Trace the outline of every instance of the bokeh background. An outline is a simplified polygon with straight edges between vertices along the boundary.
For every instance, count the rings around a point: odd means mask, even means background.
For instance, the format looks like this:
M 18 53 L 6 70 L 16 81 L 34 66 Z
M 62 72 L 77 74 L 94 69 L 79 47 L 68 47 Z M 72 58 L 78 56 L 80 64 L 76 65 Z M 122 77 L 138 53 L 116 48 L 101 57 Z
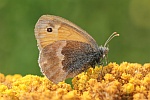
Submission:
M 0 0 L 0 72 L 6 75 L 9 74 L 20 74 L 24 75 L 28 74 L 41 75 L 40 69 L 37 62 L 38 58 L 38 50 L 34 34 L 34 28 L 35 24 L 40 16 L 44 14 L 51 14 L 60 16 L 65 18 L 73 22 L 85 30 L 96 40 L 99 45 L 103 45 L 109 36 L 116 30 L 120 35 L 120 37 L 116 37 L 109 43 L 109 47 L 110 51 L 108 57 L 109 61 L 118 63 L 118 64 L 124 61 L 141 63 L 142 64 L 150 62 L 150 1 L 146 0 L 140 1 L 142 0 L 101 0 L 22 0 Z

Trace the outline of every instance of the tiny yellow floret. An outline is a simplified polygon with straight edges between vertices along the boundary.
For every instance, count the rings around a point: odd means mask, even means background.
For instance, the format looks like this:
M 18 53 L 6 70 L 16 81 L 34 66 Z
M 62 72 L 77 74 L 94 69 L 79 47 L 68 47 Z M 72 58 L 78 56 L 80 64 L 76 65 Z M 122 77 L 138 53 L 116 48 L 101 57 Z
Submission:
M 57 84 L 55 84 L 49 80 L 46 77 L 42 77 L 34 75 L 30 75 L 22 76 L 18 74 L 12 75 L 7 75 L 5 76 L 4 74 L 0 73 L 0 100 L 133 100 L 143 100 L 150 99 L 150 63 L 147 63 L 143 65 L 136 63 L 132 63 L 124 62 L 119 65 L 120 64 L 112 63 L 107 64 L 109 65 L 97 67 L 96 65 L 95 68 L 90 68 L 85 72 L 83 72 L 76 76 L 72 79 L 72 87 L 71 85 L 64 82 L 60 82 Z

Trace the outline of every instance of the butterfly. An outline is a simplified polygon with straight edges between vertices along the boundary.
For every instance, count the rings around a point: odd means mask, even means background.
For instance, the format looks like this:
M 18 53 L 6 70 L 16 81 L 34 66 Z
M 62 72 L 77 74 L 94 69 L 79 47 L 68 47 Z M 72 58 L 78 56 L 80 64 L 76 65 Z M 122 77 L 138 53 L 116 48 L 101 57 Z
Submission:
M 98 45 L 94 39 L 85 31 L 76 25 L 69 21 L 61 17 L 52 15 L 42 15 L 37 22 L 34 29 L 38 47 L 39 51 L 39 57 L 38 62 L 41 69 L 41 72 L 50 80 L 54 83 L 59 83 L 57 82 L 63 81 L 68 78 L 72 78 L 82 72 L 87 70 L 90 67 L 95 67 L 96 64 L 100 64 L 103 59 L 105 58 L 108 53 L 109 49 L 106 46 L 109 41 L 114 37 L 120 35 L 115 32 L 111 35 L 105 43 L 104 46 L 98 46 Z

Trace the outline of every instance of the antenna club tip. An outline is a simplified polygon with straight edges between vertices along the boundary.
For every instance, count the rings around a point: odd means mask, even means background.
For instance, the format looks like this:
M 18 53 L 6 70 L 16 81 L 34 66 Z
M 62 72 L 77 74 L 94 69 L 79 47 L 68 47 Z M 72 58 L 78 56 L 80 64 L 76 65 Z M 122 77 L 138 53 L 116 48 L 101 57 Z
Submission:
M 119 36 L 119 34 L 116 34 L 116 36 Z
M 114 32 L 112 33 L 116 36 L 118 36 L 120 35 L 116 32 Z
M 113 34 L 117 34 L 117 32 L 113 32 Z

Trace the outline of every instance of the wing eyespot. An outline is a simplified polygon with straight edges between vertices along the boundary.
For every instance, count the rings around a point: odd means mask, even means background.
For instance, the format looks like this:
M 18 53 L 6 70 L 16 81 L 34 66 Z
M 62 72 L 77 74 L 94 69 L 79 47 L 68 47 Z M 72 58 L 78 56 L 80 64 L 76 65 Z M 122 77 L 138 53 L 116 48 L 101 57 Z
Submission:
M 47 32 L 52 32 L 53 31 L 52 28 L 47 28 Z

